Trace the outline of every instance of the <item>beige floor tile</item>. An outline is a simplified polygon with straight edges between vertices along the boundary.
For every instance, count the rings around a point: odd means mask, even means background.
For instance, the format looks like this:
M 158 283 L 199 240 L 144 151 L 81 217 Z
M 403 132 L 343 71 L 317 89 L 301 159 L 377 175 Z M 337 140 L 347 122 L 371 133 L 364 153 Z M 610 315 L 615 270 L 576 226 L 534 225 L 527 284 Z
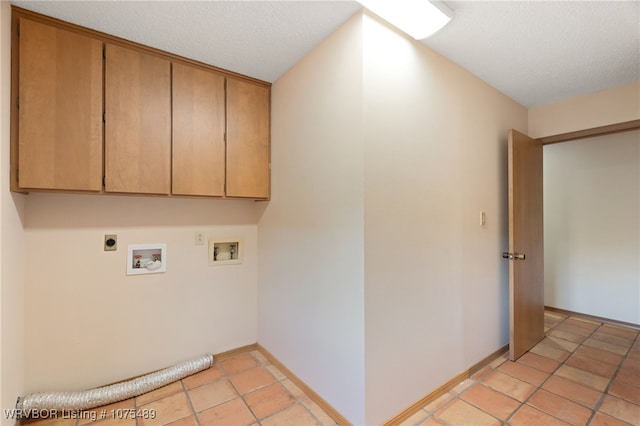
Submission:
M 199 426 L 195 416 L 191 416 L 176 421 L 168 424 L 167 426 Z
M 162 387 L 150 392 L 140 395 L 135 398 L 136 406 L 140 407 L 148 403 L 183 391 L 183 387 L 180 381 L 178 381 Z
M 257 367 L 259 366 L 259 362 L 249 353 L 239 355 L 222 361 L 218 364 L 227 375 L 233 375 L 246 370 Z
M 628 348 L 605 342 L 598 340 L 594 338 L 587 338 L 583 344 L 584 345 L 601 349 L 623 356 L 627 354 Z
M 460 398 L 466 401 L 497 418 L 501 420 L 506 420 L 520 405 L 521 403 L 501 393 L 487 387 L 481 384 L 477 384 L 462 394 Z
M 457 385 L 452 389 L 450 390 L 450 394 L 457 395 L 464 391 L 474 384 L 475 384 L 475 380 L 469 379 L 467 379 Z
M 543 342 L 540 342 L 529 351 L 531 352 L 544 357 L 561 362 L 565 360 L 571 354 L 564 350 L 547 344 Z
M 632 340 L 632 341 L 638 337 L 638 332 L 629 328 L 622 327 L 608 324 L 603 324 L 598 330 L 598 332 L 602 332 L 627 339 Z
M 592 410 L 586 408 L 554 394 L 543 390 L 539 390 L 532 395 L 527 404 L 554 417 L 573 425 L 585 425 L 587 421 L 592 415 Z
M 562 365 L 554 374 L 599 391 L 603 392 L 610 380 L 607 378 L 567 365 Z
M 565 365 L 572 366 L 609 379 L 613 377 L 617 370 L 616 366 L 598 361 L 578 354 L 573 354 L 565 361 Z
M 613 417 L 631 424 L 640 424 L 640 406 L 616 397 L 607 395 L 600 408 L 600 411 Z
M 629 384 L 622 382 L 616 381 L 609 386 L 608 393 L 619 398 L 624 399 L 635 404 L 640 405 L 640 387 L 633 386 Z
M 483 383 L 491 388 L 519 401 L 523 402 L 537 389 L 532 385 L 516 378 L 498 371 L 495 371 L 482 380 Z
M 201 425 L 205 426 L 247 426 L 257 421 L 240 397 L 236 399 L 204 411 L 198 414 L 198 418 Z
M 296 400 L 281 384 L 276 383 L 248 394 L 243 397 L 256 418 L 259 420 L 264 418 L 284 409 L 293 404 Z
M 573 352 L 580 345 L 571 341 L 556 337 L 549 336 L 542 340 L 545 343 L 553 347 L 564 350 L 569 352 Z
M 309 412 L 304 406 L 299 403 L 295 403 L 294 405 L 267 418 L 262 421 L 260 425 L 264 426 L 321 426 L 318 422 Z
M 559 376 L 553 375 L 543 384 L 542 388 L 555 394 L 593 409 L 600 400 L 603 393 L 593 389 L 582 385 L 575 382 Z
M 569 425 L 569 424 L 525 404 L 512 416 L 508 423 L 509 425 L 516 426 L 538 426 L 561 425 Z
M 220 379 L 220 380 L 200 386 L 194 389 L 189 390 L 188 394 L 194 409 L 196 412 L 200 412 L 223 403 L 237 398 L 239 395 L 231 384 L 227 379 Z
M 496 370 L 516 378 L 522 380 L 535 386 L 539 386 L 548 378 L 550 374 L 528 366 L 518 362 L 507 361 Z
M 303 399 L 307 397 L 307 395 L 296 385 L 289 379 L 284 379 L 281 383 L 295 398 L 299 399 Z
M 287 378 L 285 374 L 281 372 L 278 368 L 272 365 L 265 365 L 265 368 L 275 377 L 277 381 L 281 381 L 286 379 Z
M 547 333 L 547 336 L 550 336 L 563 339 L 572 342 L 579 344 L 583 342 L 587 337 L 583 335 L 573 333 L 566 331 L 554 329 Z
M 423 410 L 420 410 L 404 421 L 399 424 L 399 426 L 413 426 L 420 425 L 427 420 L 427 419 L 429 415 L 430 414 Z
M 562 323 L 554 328 L 554 330 L 557 330 L 571 333 L 586 337 L 587 337 L 592 334 L 593 331 L 574 325 Z
M 629 426 L 628 423 L 619 420 L 607 415 L 603 413 L 597 412 L 594 416 L 592 420 L 589 424 L 589 426 Z
M 430 413 L 433 413 L 451 401 L 454 397 L 454 395 L 448 392 L 447 392 L 425 406 L 424 410 Z
M 424 421 L 418 424 L 418 426 L 447 426 L 446 424 L 440 421 L 436 418 L 432 416 L 431 416 Z
M 215 365 L 205 370 L 200 372 L 182 379 L 182 381 L 186 389 L 191 389 L 217 380 L 224 376 L 224 372 L 216 365 Z
M 531 352 L 527 352 L 516 361 L 521 363 L 545 372 L 550 373 L 554 372 L 560 364 L 560 362 L 554 360 Z
M 450 424 L 457 425 L 501 425 L 501 421 L 493 417 L 479 409 L 464 401 L 456 399 L 439 410 L 435 414 L 436 417 Z
M 622 362 L 621 367 L 622 369 L 626 369 L 638 374 L 640 374 L 640 360 L 639 360 L 632 358 L 627 358 Z
M 250 352 L 260 365 L 266 366 L 267 365 L 271 365 L 271 364 L 267 358 L 258 350 L 254 350 Z
M 628 349 L 632 346 L 633 340 L 628 339 L 618 336 L 612 335 L 608 333 L 598 331 L 591 335 L 591 338 L 602 341 L 608 343 L 624 347 Z
M 601 349 L 588 346 L 579 346 L 574 353 L 574 354 L 583 356 L 603 362 L 616 366 L 618 366 L 622 360 L 623 356 L 612 352 Z
M 640 388 L 640 374 L 634 372 L 630 370 L 621 368 L 618 372 L 615 379 L 616 382 L 621 382 L 629 384 Z
M 155 418 L 150 418 L 146 419 L 142 418 L 137 420 L 140 426 L 149 426 L 164 425 L 189 416 L 193 415 L 193 412 L 184 392 L 182 392 L 157 400 L 143 406 L 136 406 L 138 410 L 143 409 L 147 409 L 155 413 Z
M 243 395 L 247 393 L 269 385 L 275 383 L 276 379 L 263 367 L 256 367 L 242 372 L 230 377 L 230 380 L 239 393 Z
M 326 426 L 337 426 L 336 422 L 317 404 L 309 398 L 304 398 L 301 402 L 311 413 L 321 425 Z M 427 413 L 423 410 L 419 410 L 426 415 Z

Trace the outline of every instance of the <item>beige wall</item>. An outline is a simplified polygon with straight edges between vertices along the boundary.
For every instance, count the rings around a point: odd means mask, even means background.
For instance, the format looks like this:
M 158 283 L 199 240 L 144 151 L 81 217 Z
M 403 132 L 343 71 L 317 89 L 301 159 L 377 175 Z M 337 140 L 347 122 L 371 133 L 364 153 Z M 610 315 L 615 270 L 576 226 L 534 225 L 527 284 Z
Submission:
M 506 139 L 509 128 L 527 131 L 527 110 L 447 60 L 367 15 L 358 14 L 273 85 L 273 198 L 259 223 L 259 340 L 355 424 L 380 424 L 505 344 L 508 338 L 507 265 L 498 255 L 507 243 L 506 196 Z M 487 213 L 487 225 L 479 226 L 480 210 Z
M 23 289 L 25 257 L 23 224 L 24 210 L 24 196 L 9 193 L 9 146 L 10 134 L 9 130 L 10 106 L 10 3 L 2 0 L 0 6 L 0 383 L 0 409 L 10 409 L 15 407 L 16 397 L 24 392 L 24 315 L 23 310 L 25 298 Z M 3 410 L 0 424 L 14 424 L 14 420 L 6 418 Z
M 361 22 L 356 15 L 273 84 L 272 92 L 272 197 L 259 224 L 259 341 L 299 377 L 356 425 L 364 424 L 364 368 L 363 171 L 362 108 L 362 59 Z
M 640 119 L 640 82 L 624 85 L 557 102 L 531 108 L 528 112 L 529 126 L 528 134 L 535 138 L 559 134 L 623 122 Z
M 396 414 L 508 342 L 508 263 L 500 259 L 500 252 L 507 247 L 507 133 L 510 128 L 527 131 L 527 110 L 461 68 L 422 45 L 366 14 L 363 23 L 365 174 L 365 281 L 366 402 L 367 424 L 379 424 Z M 480 211 L 486 212 L 486 226 L 480 226 Z
M 27 196 L 25 225 L 27 253 L 25 292 L 25 384 L 27 392 L 47 390 L 80 390 L 140 375 L 204 353 L 218 353 L 257 342 L 257 231 L 258 205 L 252 201 L 48 194 L 31 193 Z M 127 245 L 143 243 L 167 243 L 166 273 L 135 276 L 126 276 Z M 195 231 L 203 231 L 207 238 L 243 238 L 245 244 L 244 261 L 241 265 L 208 266 L 207 245 L 195 245 Z M 118 234 L 117 252 L 103 252 L 104 234 Z

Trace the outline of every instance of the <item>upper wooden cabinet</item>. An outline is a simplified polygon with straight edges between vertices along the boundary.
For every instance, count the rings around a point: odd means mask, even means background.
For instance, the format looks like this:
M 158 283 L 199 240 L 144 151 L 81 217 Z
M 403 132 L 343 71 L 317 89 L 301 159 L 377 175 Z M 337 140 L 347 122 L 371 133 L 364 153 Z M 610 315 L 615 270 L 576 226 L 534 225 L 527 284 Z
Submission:
M 226 196 L 234 197 L 269 198 L 270 191 L 270 91 L 268 87 L 228 77 L 227 82 L 227 173 Z
M 105 191 L 112 192 L 155 194 L 168 194 L 170 190 L 171 150 L 171 76 L 170 61 L 150 54 L 118 46 L 106 44 L 105 83 Z
M 15 191 L 69 191 L 265 199 L 270 198 L 270 84 L 48 17 L 12 6 L 11 189 Z
M 18 152 L 18 163 L 13 182 L 14 189 L 52 189 L 86 191 L 100 191 L 102 187 L 102 42 L 80 34 L 20 18 L 18 44 L 18 94 L 15 100 L 18 116 L 17 143 L 11 144 Z
M 225 174 L 225 80 L 222 75 L 191 66 L 174 63 L 172 73 L 173 83 L 172 88 L 173 118 L 172 181 L 172 193 L 177 195 L 224 196 Z

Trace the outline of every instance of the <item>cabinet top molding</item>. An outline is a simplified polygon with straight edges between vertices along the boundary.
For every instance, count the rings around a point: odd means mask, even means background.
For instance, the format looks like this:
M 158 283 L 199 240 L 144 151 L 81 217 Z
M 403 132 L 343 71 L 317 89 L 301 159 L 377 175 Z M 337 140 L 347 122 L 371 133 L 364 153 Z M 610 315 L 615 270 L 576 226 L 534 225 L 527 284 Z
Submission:
M 112 35 L 64 21 L 34 12 L 12 5 L 12 19 L 16 20 L 24 18 L 88 36 L 99 40 L 103 42 L 117 45 L 140 51 L 167 59 L 171 60 L 172 62 L 188 64 L 219 73 L 226 76 L 252 82 L 267 87 L 271 87 L 271 83 L 234 72 L 175 54 L 141 44 Z

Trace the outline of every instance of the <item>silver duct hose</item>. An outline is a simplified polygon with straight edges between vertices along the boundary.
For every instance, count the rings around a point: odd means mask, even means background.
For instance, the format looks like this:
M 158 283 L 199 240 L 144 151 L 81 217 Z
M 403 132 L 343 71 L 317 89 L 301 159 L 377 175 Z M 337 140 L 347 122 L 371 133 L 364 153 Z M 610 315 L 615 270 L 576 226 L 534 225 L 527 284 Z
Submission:
M 17 412 L 26 418 L 29 413 L 44 410 L 74 411 L 85 410 L 109 404 L 131 398 L 153 390 L 211 367 L 213 363 L 213 357 L 210 353 L 175 365 L 131 380 L 89 390 L 72 392 L 42 392 L 30 394 L 22 398 L 18 398 L 16 405 Z

